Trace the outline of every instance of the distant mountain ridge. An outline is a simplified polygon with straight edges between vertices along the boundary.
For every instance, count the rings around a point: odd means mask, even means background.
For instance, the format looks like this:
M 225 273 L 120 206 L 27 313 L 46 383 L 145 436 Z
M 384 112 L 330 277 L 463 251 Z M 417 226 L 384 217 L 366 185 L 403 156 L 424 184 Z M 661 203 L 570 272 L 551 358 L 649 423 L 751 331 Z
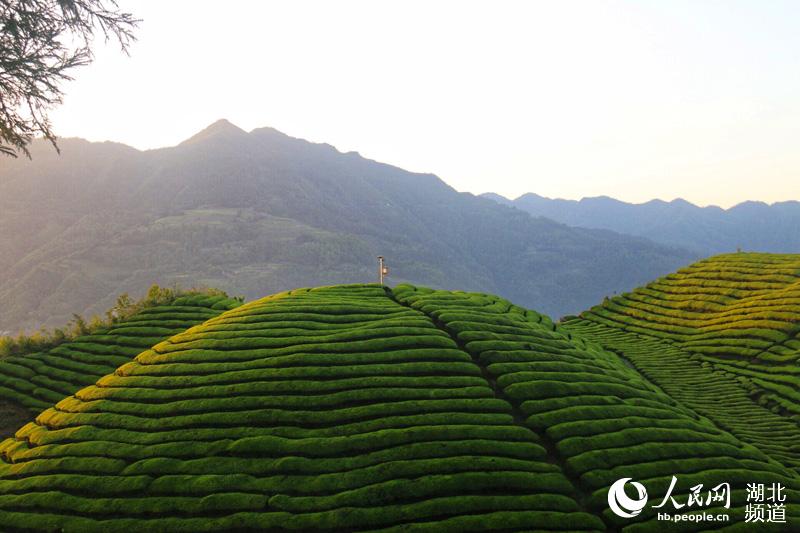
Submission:
M 434 175 L 414 173 L 363 158 L 355 152 L 342 153 L 331 146 L 293 138 L 269 127 L 246 132 L 226 121 L 218 121 L 175 147 L 141 151 L 115 143 L 93 143 L 78 139 L 61 139 L 61 157 L 42 141 L 32 145 L 33 161 L 3 159 L 0 170 L 0 330 L 15 331 L 65 323 L 74 312 L 92 314 L 110 307 L 120 292 L 142 293 L 150 284 L 218 287 L 232 294 L 253 297 L 297 287 L 375 280 L 375 256 L 385 255 L 392 270 L 391 284 L 405 281 L 438 287 L 499 293 L 556 316 L 585 309 L 613 292 L 632 288 L 696 259 L 687 251 L 605 231 L 571 228 L 455 190 Z
M 487 193 L 480 196 L 526 211 L 534 216 L 541 216 L 575 227 L 606 229 L 620 233 L 644 237 L 663 244 L 687 248 L 702 256 L 735 251 L 739 249 L 777 253 L 800 253 L 800 201 L 789 201 L 767 204 L 763 202 L 747 201 L 725 210 L 716 206 L 700 207 L 680 198 L 669 202 L 655 199 L 641 204 L 628 203 L 605 196 L 584 198 L 579 201 L 547 198 L 530 192 L 512 200 L 494 193 Z

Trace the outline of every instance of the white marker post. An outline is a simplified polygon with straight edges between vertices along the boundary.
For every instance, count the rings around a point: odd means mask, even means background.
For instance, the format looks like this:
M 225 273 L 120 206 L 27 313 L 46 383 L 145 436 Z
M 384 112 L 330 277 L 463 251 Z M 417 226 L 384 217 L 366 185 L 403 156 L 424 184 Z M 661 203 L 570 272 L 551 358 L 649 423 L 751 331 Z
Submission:
M 378 256 L 379 276 L 379 282 L 382 286 L 384 283 L 384 277 L 389 275 L 389 270 L 385 264 L 383 256 Z

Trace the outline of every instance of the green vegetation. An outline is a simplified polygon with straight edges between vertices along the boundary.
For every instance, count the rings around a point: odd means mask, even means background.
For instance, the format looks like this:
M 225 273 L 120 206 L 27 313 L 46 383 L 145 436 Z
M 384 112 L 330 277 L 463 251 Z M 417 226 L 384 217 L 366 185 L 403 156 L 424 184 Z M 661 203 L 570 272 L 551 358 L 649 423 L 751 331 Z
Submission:
M 577 485 L 590 509 L 603 516 L 607 524 L 661 530 L 665 524 L 655 522 L 655 509 L 646 508 L 637 519 L 636 527 L 611 515 L 605 500 L 608 487 L 620 477 L 631 477 L 645 484 L 651 493 L 664 494 L 673 474 L 687 487 L 699 483 L 730 482 L 735 492 L 744 490 L 747 479 L 779 479 L 796 490 L 800 487 L 797 474 L 753 446 L 747 445 L 720 426 L 668 395 L 626 364 L 621 358 L 593 343 L 576 338 L 538 313 L 518 307 L 496 296 L 438 291 L 401 286 L 394 291 L 400 301 L 427 314 L 459 341 L 459 345 L 470 354 L 499 392 L 511 401 L 526 426 L 537 432 L 543 442 L 550 444 L 563 470 Z M 787 429 L 784 424 L 784 444 L 800 438 L 798 427 Z M 732 514 L 732 522 L 744 520 L 740 509 Z
M 786 466 L 800 473 L 800 340 L 796 339 L 800 328 L 800 256 L 738 253 L 706 259 L 634 291 L 614 298 L 575 317 L 565 320 L 561 327 L 567 332 L 592 341 L 622 356 L 644 375 L 674 398 Z
M 144 310 L 154 307 L 172 304 L 176 299 L 186 296 L 198 296 L 219 297 L 218 300 L 209 300 L 209 306 L 228 298 L 223 291 L 208 288 L 183 290 L 179 288 L 161 287 L 154 283 L 145 296 L 135 302 L 126 292 L 118 296 L 114 306 L 105 312 L 104 317 L 96 315 L 88 321 L 76 313 L 67 327 L 49 330 L 45 328 L 31 334 L 19 333 L 16 337 L 8 336 L 0 336 L 0 359 L 14 355 L 20 355 L 47 350 L 74 339 L 108 329 Z M 219 304 L 218 309 L 228 309 L 227 305 Z
M 703 363 L 706 368 L 720 371 L 734 378 L 756 402 L 779 413 L 793 416 L 795 421 L 800 421 L 800 293 L 800 255 L 737 253 L 713 257 L 696 263 L 627 294 L 616 297 L 581 314 L 584 321 L 641 336 L 663 343 L 663 350 L 681 351 L 681 359 L 691 358 Z M 625 346 L 618 346 L 606 339 L 605 346 L 624 351 Z M 576 326 L 580 321 L 567 321 L 568 326 Z
M 651 494 L 663 494 L 672 476 L 677 474 L 684 495 L 693 484 L 732 483 L 732 524 L 743 520 L 745 484 L 780 482 L 787 488 L 789 527 L 800 527 L 800 476 L 775 456 L 744 441 L 657 387 L 615 354 L 569 333 L 542 315 L 515 306 L 496 296 L 430 290 L 402 284 L 393 291 L 374 285 L 349 285 L 290 291 L 240 306 L 160 342 L 43 412 L 0 445 L 0 524 L 8 531 L 91 531 L 402 530 L 449 531 L 485 530 L 594 531 L 659 527 L 650 508 L 634 519 L 622 521 L 607 510 L 606 491 L 616 478 L 631 477 L 646 484 Z M 140 331 L 126 321 L 126 330 Z
M 0 523 L 19 529 L 63 528 L 68 531 L 108 531 L 134 527 L 151 531 L 191 531 L 245 529 L 362 529 L 412 524 L 418 527 L 479 527 L 531 522 L 544 529 L 601 530 L 604 524 L 594 515 L 581 511 L 574 489 L 533 432 L 515 422 L 510 403 L 496 396 L 469 355 L 423 314 L 396 303 L 378 286 L 354 286 L 292 291 L 245 305 L 160 343 L 87 388 L 45 411 L 0 447 Z
M 599 343 L 625 357 L 644 375 L 676 400 L 714 421 L 718 426 L 727 430 L 743 441 L 754 445 L 774 459 L 800 472 L 800 428 L 796 418 L 783 416 L 763 403 L 755 402 L 759 397 L 743 386 L 741 380 L 734 374 L 717 369 L 675 346 L 664 342 L 586 320 L 569 320 L 563 327 L 568 331 Z
M 184 291 L 153 285 L 143 299 L 134 302 L 125 294 L 119 297 L 116 306 L 107 313 L 105 320 L 96 317 L 88 323 L 78 316 L 70 330 L 56 330 L 52 333 L 7 340 L 2 346 L 4 358 L 0 359 L 0 399 L 26 408 L 34 415 L 114 370 L 154 344 L 238 306 L 241 302 L 214 290 L 194 290 Z M 10 426 L 3 424 L 1 436 L 9 434 Z

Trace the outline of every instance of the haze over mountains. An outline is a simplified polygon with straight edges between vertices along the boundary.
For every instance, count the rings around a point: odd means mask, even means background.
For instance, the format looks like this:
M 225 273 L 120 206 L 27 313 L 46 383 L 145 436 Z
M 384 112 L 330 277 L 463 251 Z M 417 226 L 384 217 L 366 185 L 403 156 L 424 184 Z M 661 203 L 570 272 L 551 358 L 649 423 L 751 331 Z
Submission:
M 406 281 L 438 287 L 495 292 L 555 316 L 586 309 L 614 292 L 630 289 L 689 262 L 694 256 L 687 251 L 605 231 L 573 228 L 452 189 L 435 175 L 412 173 L 324 145 L 293 138 L 267 127 L 247 132 L 220 120 L 178 146 L 144 152 L 116 143 L 92 143 L 78 139 L 61 139 L 61 157 L 42 141 L 32 145 L 33 161 L 3 159 L 0 172 L 0 330 L 13 331 L 65 323 L 74 312 L 97 313 L 110 306 L 120 292 L 142 293 L 151 283 L 213 286 L 252 298 L 295 287 L 369 281 L 375 277 L 375 255 L 386 255 L 392 270 L 391 283 Z
M 493 193 L 487 193 L 482 196 L 506 205 L 514 206 L 535 216 L 546 217 L 571 226 L 606 229 L 622 233 L 644 237 L 663 244 L 687 248 L 701 256 L 735 251 L 739 248 L 744 250 L 780 253 L 800 253 L 800 201 L 777 202 L 771 205 L 761 202 L 747 201 L 726 210 L 715 206 L 700 207 L 681 199 L 671 201 L 653 200 L 640 204 L 632 204 L 603 196 L 574 200 L 552 199 L 529 193 L 512 200 Z

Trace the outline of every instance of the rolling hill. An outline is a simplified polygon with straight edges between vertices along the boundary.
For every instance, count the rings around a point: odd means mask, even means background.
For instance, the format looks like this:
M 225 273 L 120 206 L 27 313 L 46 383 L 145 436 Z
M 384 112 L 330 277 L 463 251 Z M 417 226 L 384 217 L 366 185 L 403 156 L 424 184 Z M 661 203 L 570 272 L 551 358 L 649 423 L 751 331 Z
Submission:
M 0 445 L 0 521 L 8 531 L 211 531 L 302 530 L 461 531 L 478 530 L 603 531 L 696 530 L 697 524 L 656 522 L 656 509 L 649 507 L 630 520 L 613 515 L 606 502 L 608 487 L 617 479 L 629 476 L 646 485 L 651 495 L 664 494 L 674 475 L 684 495 L 695 484 L 731 483 L 731 530 L 742 530 L 745 486 L 753 481 L 784 484 L 788 498 L 786 528 L 800 528 L 800 474 L 780 456 L 747 441 L 672 396 L 620 356 L 539 314 L 488 294 L 443 291 L 405 285 L 390 289 L 375 285 L 346 285 L 288 291 L 240 306 L 163 341 L 45 411 Z M 725 512 L 722 502 L 713 501 L 702 511 Z
M 545 217 L 571 226 L 606 229 L 624 234 L 645 237 L 659 243 L 686 248 L 704 257 L 716 254 L 733 252 L 740 248 L 744 250 L 777 253 L 800 253 L 800 202 L 794 201 L 779 202 L 769 205 L 762 202 L 748 201 L 726 209 L 714 206 L 700 207 L 681 199 L 671 201 L 653 200 L 640 204 L 628 203 L 604 196 L 584 198 L 579 201 L 547 198 L 531 193 L 509 200 L 497 194 L 487 193 L 482 196 L 506 205 L 514 206 L 534 216 Z
M 564 330 L 596 342 L 621 355 L 666 392 L 714 421 L 743 440 L 751 443 L 791 468 L 800 471 L 800 337 L 800 255 L 737 253 L 717 256 L 701 261 L 631 292 L 611 299 L 563 323 Z
M 614 293 L 635 287 L 697 258 L 687 251 L 605 231 L 571 228 L 456 191 L 434 175 L 412 173 L 333 148 L 290 137 L 268 127 L 247 132 L 221 120 L 178 146 L 142 152 L 119 144 L 62 139 L 60 157 L 44 142 L 32 145 L 33 161 L 4 159 L 0 164 L 0 314 L 0 333 L 64 324 L 74 312 L 91 315 L 110 307 L 119 292 L 140 293 L 151 284 L 214 287 L 252 298 L 300 286 L 373 281 L 376 255 L 387 256 L 395 282 L 412 282 L 436 287 L 489 291 L 556 316 L 577 312 Z

